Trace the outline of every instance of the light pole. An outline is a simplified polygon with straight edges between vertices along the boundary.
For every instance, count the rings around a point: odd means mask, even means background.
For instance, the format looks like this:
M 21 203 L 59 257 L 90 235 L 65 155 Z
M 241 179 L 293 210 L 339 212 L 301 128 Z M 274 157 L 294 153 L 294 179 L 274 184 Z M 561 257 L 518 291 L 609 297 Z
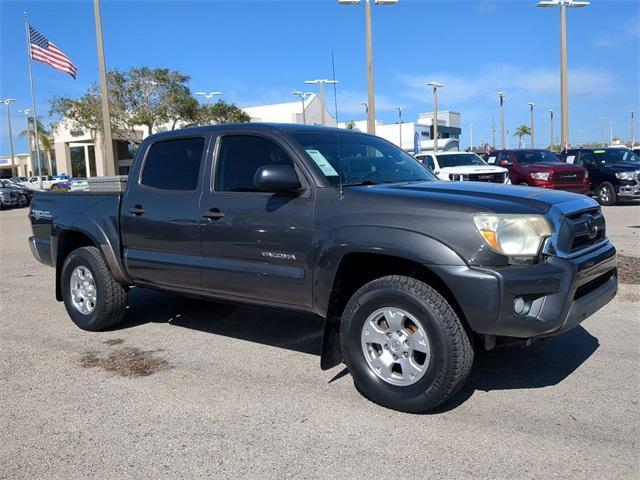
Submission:
M 20 110 L 18 112 L 24 114 L 26 123 L 26 127 L 28 147 L 31 164 L 31 165 L 33 169 L 33 160 L 31 144 L 31 133 L 30 122 L 29 117 L 33 110 L 31 108 L 28 108 Z
M 214 96 L 220 96 L 222 92 L 217 91 L 205 92 L 200 91 L 202 92 L 196 92 L 195 95 L 200 96 L 204 96 L 202 97 L 206 98 L 207 104 L 208 106 L 210 104 L 211 100 Z
M 613 122 L 611 121 L 609 121 L 610 133 L 609 140 L 609 146 L 612 146 L 613 144 Z
M 375 105 L 374 82 L 374 75 L 372 37 L 371 8 L 371 0 L 365 0 L 365 25 L 366 47 L 367 76 L 368 86 L 368 101 L 367 124 L 367 133 L 375 135 Z M 398 3 L 398 0 L 374 0 L 375 5 L 392 5 Z M 361 3 L 361 0 L 338 0 L 338 3 L 344 5 L 357 5 Z
M 398 111 L 399 125 L 399 146 L 402 150 L 402 126 L 403 122 L 402 117 L 402 111 L 406 108 L 402 106 L 398 106 L 394 108 Z
M 503 91 L 498 92 L 500 111 L 500 128 L 501 144 L 501 148 L 505 150 L 505 140 L 504 109 L 504 98 L 506 95 Z
M 473 124 L 470 124 L 470 150 L 473 151 Z
M 604 147 L 605 145 L 605 118 L 603 117 L 601 117 L 601 146 Z
M 11 98 L 0 100 L 0 102 L 7 106 L 7 116 L 8 130 L 10 149 L 11 160 L 11 164 L 14 165 L 15 161 L 14 154 L 13 139 L 13 135 L 11 123 L 11 117 L 10 104 L 16 102 L 16 100 Z
M 365 113 L 367 115 L 368 115 L 369 107 L 368 108 L 368 103 L 366 102 L 361 102 L 360 105 L 364 107 Z
M 496 145 L 495 136 L 496 131 L 495 122 L 495 117 L 496 116 L 492 115 L 492 129 L 491 127 L 492 135 L 492 147 L 495 151 L 495 143 Z
M 635 126 L 634 111 L 630 111 L 630 136 L 631 148 L 634 148 L 635 144 Z
M 431 86 L 433 90 L 433 100 L 434 108 L 432 120 L 433 132 L 433 148 L 434 152 L 438 152 L 438 95 L 437 90 L 445 85 L 435 81 L 430 82 L 426 82 L 426 86 Z
M 302 110 L 302 114 L 303 124 L 307 125 L 306 124 L 305 99 L 306 100 L 309 96 L 313 94 L 309 92 L 296 91 L 292 91 L 292 95 L 299 97 L 301 102 Z
M 528 104 L 530 108 L 530 131 L 531 129 L 530 138 L 530 146 L 532 149 L 535 148 L 535 144 L 534 137 L 535 133 L 534 118 L 534 111 L 535 103 L 531 102 L 528 103 Z
M 305 84 L 319 84 L 319 93 L 321 105 L 321 125 L 325 125 L 325 108 L 324 85 L 327 84 L 336 84 L 339 82 L 334 80 L 324 79 L 316 79 L 310 80 L 305 81 Z
M 553 109 L 549 109 L 550 117 L 550 145 L 552 152 L 554 149 L 554 113 Z
M 561 140 L 562 148 L 566 150 L 569 145 L 568 107 L 567 67 L 566 21 L 566 7 L 575 8 L 588 6 L 591 3 L 587 1 L 567 0 L 545 0 L 537 2 L 536 6 L 541 7 L 549 7 L 560 6 L 560 56 L 561 104 Z

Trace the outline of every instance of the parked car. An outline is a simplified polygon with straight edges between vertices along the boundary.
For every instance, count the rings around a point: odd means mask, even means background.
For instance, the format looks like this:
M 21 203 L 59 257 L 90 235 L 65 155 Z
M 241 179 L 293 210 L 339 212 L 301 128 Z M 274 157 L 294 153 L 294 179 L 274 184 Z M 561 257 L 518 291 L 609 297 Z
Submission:
M 54 185 L 65 180 L 60 179 L 56 179 L 50 175 L 43 175 L 42 177 L 36 176 L 30 177 L 27 182 L 21 182 L 21 184 L 33 190 L 40 189 L 40 177 L 42 180 L 42 189 L 48 190 Z
M 633 153 L 637 155 L 638 156 L 640 156 L 640 146 L 638 147 L 636 147 L 632 148 Z
M 506 168 L 488 164 L 476 154 L 471 152 L 452 152 L 426 152 L 415 155 L 415 158 L 429 168 L 439 179 L 447 181 L 478 181 L 498 183 L 509 183 L 509 174 Z
M 619 199 L 640 199 L 640 157 L 628 149 L 616 148 L 583 148 L 568 150 L 561 158 L 568 164 L 580 165 L 589 171 L 589 192 L 595 195 L 602 205 L 616 205 Z
M 9 208 L 15 207 L 19 205 L 19 196 L 17 192 L 13 189 L 7 188 L 0 186 L 0 210 L 3 210 Z
M 577 165 L 569 165 L 560 161 L 558 157 L 548 150 L 538 149 L 516 149 L 514 150 L 499 150 L 490 154 L 487 161 L 490 164 L 496 164 L 508 168 L 511 182 L 515 185 L 525 185 L 543 188 L 564 190 L 576 193 L 586 194 L 588 190 L 588 174 L 585 169 Z
M 605 220 L 595 199 L 566 192 L 473 182 L 443 182 L 399 148 L 384 139 L 353 131 L 301 125 L 242 124 L 210 126 L 166 132 L 146 137 L 136 154 L 123 192 L 35 192 L 29 215 L 33 233 L 28 242 L 37 260 L 56 269 L 55 295 L 78 327 L 96 332 L 120 323 L 127 310 L 127 292 L 133 286 L 315 314 L 325 319 L 320 367 L 327 369 L 345 362 L 359 392 L 380 405 L 408 412 L 426 412 L 445 402 L 467 381 L 476 347 L 490 349 L 504 342 L 525 344 L 569 331 L 610 301 L 617 291 L 616 250 L 607 238 Z M 241 368 L 260 368 L 259 364 L 249 363 Z
M 21 176 L 17 176 L 10 179 L 17 184 L 21 184 L 27 182 L 28 182 L 28 177 Z
M 0 181 L 0 187 L 11 190 L 18 194 L 18 206 L 28 206 L 30 203 L 33 195 L 33 191 L 21 185 L 15 183 L 9 180 L 4 179 Z

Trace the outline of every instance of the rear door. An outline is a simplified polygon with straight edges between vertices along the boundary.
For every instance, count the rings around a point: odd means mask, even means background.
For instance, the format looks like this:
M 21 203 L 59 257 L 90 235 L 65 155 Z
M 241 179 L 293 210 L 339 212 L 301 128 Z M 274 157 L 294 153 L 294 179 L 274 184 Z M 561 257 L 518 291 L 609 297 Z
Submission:
M 200 267 L 199 204 L 206 152 L 209 139 L 208 135 L 191 135 L 160 139 L 150 144 L 142 154 L 144 159 L 135 163 L 134 169 L 131 173 L 121 209 L 121 227 L 124 250 L 123 254 L 129 273 L 136 282 L 189 290 L 201 290 Z
M 251 133 L 228 131 L 221 134 L 216 143 L 211 184 L 205 187 L 201 201 L 201 229 L 203 265 L 202 276 L 203 288 L 211 293 L 243 299 L 258 300 L 262 303 L 293 306 L 306 308 L 312 305 L 311 260 L 314 213 L 314 191 L 296 152 L 284 138 L 262 132 Z M 275 194 L 255 191 L 253 181 L 255 173 L 262 165 L 285 164 L 294 166 L 303 187 L 300 191 Z
M 588 170 L 589 175 L 589 179 L 590 189 L 592 191 L 604 180 L 603 175 L 600 169 L 600 165 L 596 161 L 596 157 L 592 151 L 580 151 L 575 162 L 577 164 Z

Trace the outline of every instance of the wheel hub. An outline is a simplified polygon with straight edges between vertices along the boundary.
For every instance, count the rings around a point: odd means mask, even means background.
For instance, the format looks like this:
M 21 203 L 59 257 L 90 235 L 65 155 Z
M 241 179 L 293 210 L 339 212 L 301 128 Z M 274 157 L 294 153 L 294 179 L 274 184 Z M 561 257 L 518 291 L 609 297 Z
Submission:
M 430 349 L 425 330 L 420 322 L 413 316 L 404 310 L 393 307 L 387 307 L 374 311 L 364 323 L 361 335 L 361 344 L 365 358 L 370 369 L 384 381 L 393 385 L 402 386 L 410 385 L 421 379 L 428 367 L 430 359 Z
M 90 270 L 83 266 L 78 266 L 73 271 L 70 278 L 70 284 L 71 300 L 74 308 L 84 315 L 88 315 L 92 313 L 96 307 L 97 295 L 96 283 Z

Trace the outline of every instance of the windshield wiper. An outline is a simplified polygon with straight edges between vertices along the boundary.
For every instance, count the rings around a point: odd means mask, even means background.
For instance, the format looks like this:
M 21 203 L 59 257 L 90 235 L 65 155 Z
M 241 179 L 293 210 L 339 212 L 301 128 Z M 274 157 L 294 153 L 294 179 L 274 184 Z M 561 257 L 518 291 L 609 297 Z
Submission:
M 365 180 L 363 181 L 347 183 L 344 183 L 343 186 L 366 186 L 383 184 L 396 183 L 402 183 L 400 182 L 385 180 Z

